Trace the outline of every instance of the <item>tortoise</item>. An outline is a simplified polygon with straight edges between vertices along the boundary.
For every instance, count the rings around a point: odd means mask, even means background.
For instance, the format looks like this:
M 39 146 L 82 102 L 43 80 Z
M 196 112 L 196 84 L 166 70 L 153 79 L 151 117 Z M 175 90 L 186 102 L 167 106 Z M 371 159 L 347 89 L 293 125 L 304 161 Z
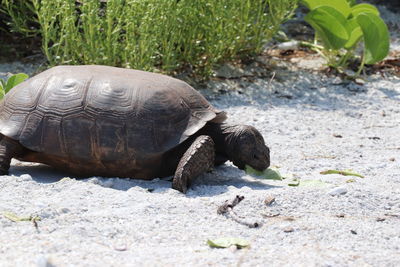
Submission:
M 224 124 L 227 117 L 226 113 L 215 108 L 198 92 L 183 81 L 160 74 L 136 70 L 95 65 L 83 66 L 59 66 L 51 68 L 27 80 L 13 88 L 4 98 L 0 105 L 0 175 L 8 174 L 12 157 L 24 161 L 43 163 L 82 177 L 95 176 L 118 177 L 128 177 L 141 179 L 174 176 L 172 182 L 173 188 L 185 193 L 193 179 L 217 165 L 221 165 L 229 160 L 241 170 L 247 164 L 258 170 L 263 170 L 269 167 L 270 162 L 269 151 L 260 132 L 251 126 Z

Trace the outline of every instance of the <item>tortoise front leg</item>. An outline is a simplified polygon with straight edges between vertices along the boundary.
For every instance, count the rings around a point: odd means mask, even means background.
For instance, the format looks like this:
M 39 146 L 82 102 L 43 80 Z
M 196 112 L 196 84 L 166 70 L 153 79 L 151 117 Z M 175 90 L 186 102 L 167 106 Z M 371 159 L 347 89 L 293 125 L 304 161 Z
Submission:
M 18 156 L 22 153 L 24 148 L 16 141 L 9 138 L 3 136 L 0 142 L 0 175 L 4 175 L 8 174 L 8 171 L 10 167 L 10 163 L 12 158 Z
M 195 178 L 201 174 L 211 169 L 214 164 L 215 150 L 213 141 L 210 136 L 202 135 L 197 137 L 191 145 L 184 154 L 181 159 L 177 167 L 174 178 L 173 177 L 172 188 L 173 188 L 186 194 L 187 189 Z

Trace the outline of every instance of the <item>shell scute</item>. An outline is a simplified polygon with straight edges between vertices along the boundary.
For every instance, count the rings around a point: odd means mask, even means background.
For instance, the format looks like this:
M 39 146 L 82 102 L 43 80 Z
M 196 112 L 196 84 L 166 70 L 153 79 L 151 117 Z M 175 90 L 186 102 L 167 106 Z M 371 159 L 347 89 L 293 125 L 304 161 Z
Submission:
M 73 161 L 80 159 L 104 162 L 104 166 L 111 160 L 130 160 L 135 161 L 139 158 L 150 158 L 154 155 L 159 155 L 175 147 L 195 133 L 209 121 L 222 122 L 226 118 L 225 114 L 212 107 L 204 97 L 186 83 L 163 75 L 134 70 L 102 66 L 60 66 L 48 70 L 20 84 L 11 90 L 0 105 L 0 133 L 16 140 L 29 149 L 51 155 L 63 156 Z

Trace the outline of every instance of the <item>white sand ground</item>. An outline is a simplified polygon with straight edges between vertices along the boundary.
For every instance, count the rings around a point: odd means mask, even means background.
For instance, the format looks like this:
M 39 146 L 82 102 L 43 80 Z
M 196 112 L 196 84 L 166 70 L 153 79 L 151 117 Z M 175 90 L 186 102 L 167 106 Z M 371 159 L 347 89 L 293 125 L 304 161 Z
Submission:
M 48 167 L 14 162 L 9 176 L 0 176 L 0 212 L 9 211 L 21 216 L 37 215 L 42 218 L 36 230 L 32 222 L 14 222 L 0 215 L 0 266 L 7 266 L 103 266 L 132 266 L 140 264 L 146 266 L 202 266 L 206 265 L 225 266 L 267 266 L 344 266 L 349 265 L 400 266 L 400 78 L 372 75 L 364 86 L 341 84 L 339 79 L 303 71 L 294 72 L 286 71 L 284 82 L 260 80 L 240 84 L 247 87 L 243 94 L 228 88 L 237 86 L 231 82 L 214 83 L 212 88 L 229 89 L 229 93 L 221 95 L 203 91 L 214 105 L 227 111 L 230 122 L 251 124 L 260 130 L 271 149 L 272 165 L 279 166 L 282 173 L 290 173 L 304 180 L 314 179 L 331 183 L 326 187 L 288 187 L 285 182 L 275 182 L 254 178 L 228 164 L 200 177 L 186 195 L 171 189 L 171 182 L 162 180 L 145 181 L 117 178 L 63 179 L 67 174 L 58 172 Z M 259 228 L 250 228 L 217 213 L 217 208 L 227 200 L 232 200 L 237 194 L 246 197 L 234 210 L 247 221 L 261 223 Z M 227 236 L 240 237 L 252 243 L 250 249 L 214 249 L 206 244 L 207 239 Z M 366 178 L 319 174 L 326 169 L 353 169 Z M 338 187 L 345 189 L 345 194 L 331 195 L 327 193 Z M 265 206 L 264 199 L 273 195 L 277 201 L 270 206 Z
M 0 266 L 237 266 L 400 266 L 400 79 L 394 76 L 384 77 L 377 74 L 368 77 L 366 85 L 344 84 L 340 79 L 309 71 L 287 70 L 277 74 L 272 82 L 267 79 L 258 79 L 248 82 L 227 81 L 210 83 L 211 88 L 229 92 L 217 95 L 209 90 L 203 92 L 214 105 L 227 111 L 230 122 L 251 124 L 260 130 L 271 149 L 272 165 L 279 166 L 281 173 L 293 175 L 303 180 L 323 180 L 329 186 L 289 187 L 286 182 L 263 180 L 250 176 L 228 164 L 200 177 L 186 195 L 171 189 L 171 182 L 162 180 L 145 181 L 113 178 L 63 179 L 67 174 L 58 172 L 48 167 L 13 162 L 10 176 L 0 176 Z M 259 228 L 250 228 L 222 215 L 217 215 L 217 208 L 227 200 L 232 200 L 238 194 L 246 198 L 233 209 L 246 221 L 260 223 Z M 227 236 L 242 238 L 250 242 L 250 249 L 214 249 L 205 244 L 207 240 Z M 32 222 L 13 222 L 2 214 L 7 211 L 21 216 L 38 215 L 41 219 L 35 228 Z M 366 177 L 362 178 L 337 175 L 320 175 L 326 169 L 352 169 Z M 0 72 L 35 69 L 25 64 L 0 65 Z M 272 195 L 276 201 L 270 206 L 265 205 L 264 200 Z M 391 45 L 398 49 L 398 38 Z

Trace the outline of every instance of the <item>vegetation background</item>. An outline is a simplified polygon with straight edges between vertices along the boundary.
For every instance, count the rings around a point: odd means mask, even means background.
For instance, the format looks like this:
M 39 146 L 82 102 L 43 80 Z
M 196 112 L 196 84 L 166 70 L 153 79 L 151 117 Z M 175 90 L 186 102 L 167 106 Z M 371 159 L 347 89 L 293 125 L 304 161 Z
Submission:
M 212 69 L 216 64 L 237 58 L 247 57 L 260 52 L 263 46 L 278 30 L 282 22 L 289 18 L 297 7 L 297 0 L 221 0 L 217 1 L 209 0 L 194 1 L 190 0 L 169 1 L 159 0 L 132 0 L 110 1 L 88 0 L 84 1 L 66 0 L 1 0 L 2 6 L 1 23 L 3 30 L 18 34 L 26 40 L 33 40 L 36 44 L 40 42 L 42 50 L 50 65 L 69 64 L 100 64 L 171 73 L 184 70 L 206 77 L 210 75 Z

